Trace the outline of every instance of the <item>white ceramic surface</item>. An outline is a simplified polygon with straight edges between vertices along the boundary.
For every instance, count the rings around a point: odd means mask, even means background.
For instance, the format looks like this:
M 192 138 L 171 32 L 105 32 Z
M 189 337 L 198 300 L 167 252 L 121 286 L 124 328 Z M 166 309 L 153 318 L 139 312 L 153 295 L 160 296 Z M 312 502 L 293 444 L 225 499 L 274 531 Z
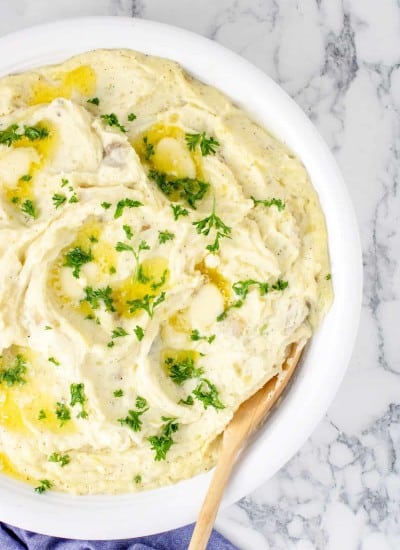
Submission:
M 241 457 L 225 496 L 223 506 L 234 502 L 270 477 L 289 460 L 308 437 L 327 409 L 344 374 L 355 339 L 361 303 L 362 272 L 360 247 L 356 221 L 346 188 L 333 158 L 312 124 L 300 109 L 279 86 L 248 62 L 213 42 L 183 30 L 150 21 L 124 18 L 82 18 L 38 26 L 0 38 L 0 75 L 17 72 L 41 65 L 60 61 L 74 54 L 96 48 L 126 47 L 175 59 L 196 77 L 219 88 L 291 148 L 304 162 L 319 196 L 327 221 L 335 298 L 334 305 L 308 349 L 295 380 L 283 402 Z M 205 493 L 210 473 L 169 487 L 134 495 L 75 497 L 52 492 L 38 496 L 31 488 L 4 477 L 0 477 L 0 520 L 38 532 L 73 538 L 98 539 L 122 538 L 149 534 L 173 528 L 193 521 Z

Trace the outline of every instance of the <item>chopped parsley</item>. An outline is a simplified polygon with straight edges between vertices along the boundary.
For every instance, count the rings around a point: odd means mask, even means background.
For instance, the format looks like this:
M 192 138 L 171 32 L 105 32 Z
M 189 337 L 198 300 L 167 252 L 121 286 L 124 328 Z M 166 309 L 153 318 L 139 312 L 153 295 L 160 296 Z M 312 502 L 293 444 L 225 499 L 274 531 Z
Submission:
M 87 101 L 87 103 L 92 104 L 98 106 L 99 106 L 100 102 L 99 98 L 97 97 L 92 97 L 94 98 L 89 98 Z
M 60 422 L 61 427 L 66 424 L 65 423 L 71 419 L 71 415 L 70 410 L 66 405 L 60 402 L 57 402 L 56 410 L 56 414 L 55 412 L 57 418 Z
M 131 226 L 127 225 L 123 225 L 123 229 L 125 233 L 128 240 L 131 240 L 133 236 L 133 232 Z
M 201 220 L 192 223 L 196 228 L 198 234 L 202 234 L 208 236 L 211 230 L 214 229 L 215 231 L 215 239 L 213 243 L 206 246 L 206 249 L 213 253 L 219 250 L 219 240 L 222 238 L 231 238 L 231 228 L 226 225 L 215 213 L 215 209 L 216 205 L 214 196 L 212 213 L 207 217 Z
M 20 181 L 24 182 L 28 182 L 32 179 L 32 175 L 28 174 L 24 174 L 26 175 L 21 176 Z
M 189 213 L 187 209 L 183 208 L 181 205 L 177 204 L 172 204 L 170 205 L 173 212 L 174 219 L 177 220 L 180 216 L 185 217 L 183 216 L 188 216 Z
M 217 318 L 217 321 L 221 321 L 226 318 L 227 314 L 231 308 L 238 308 L 242 307 L 251 287 L 256 285 L 259 289 L 260 295 L 262 296 L 266 294 L 271 290 L 278 291 L 282 291 L 288 287 L 288 282 L 283 280 L 279 279 L 274 284 L 270 285 L 266 282 L 260 282 L 253 279 L 249 279 L 245 280 L 236 282 L 231 286 L 238 299 L 227 307 Z
M 48 137 L 49 133 L 47 129 L 43 127 L 35 126 L 24 126 L 24 130 L 22 132 L 18 132 L 19 128 L 18 124 L 12 124 L 4 130 L 0 130 L 0 144 L 10 147 L 13 143 L 18 141 L 25 137 L 30 141 L 42 140 Z
M 190 151 L 194 151 L 199 144 L 202 156 L 215 155 L 217 147 L 221 144 L 212 136 L 208 137 L 206 136 L 205 132 L 203 132 L 199 134 L 193 133 L 195 134 L 187 133 L 185 134 L 185 138 L 187 146 Z
M 61 467 L 63 467 L 69 464 L 70 462 L 70 457 L 67 453 L 63 455 L 57 452 L 53 452 L 49 457 L 49 461 L 51 462 L 60 463 Z
M 220 401 L 219 397 L 219 393 L 215 385 L 206 379 L 202 379 L 198 385 L 193 391 L 193 394 L 198 400 L 202 402 L 205 409 L 207 409 L 210 405 L 216 409 L 223 409 L 225 408 L 224 404 Z
M 138 396 L 136 400 L 136 408 L 139 410 L 129 410 L 128 415 L 124 418 L 118 419 L 118 420 L 122 426 L 126 425 L 136 432 L 140 431 L 142 428 L 142 423 L 141 416 L 149 409 L 147 401 L 145 398 Z
M 331 280 L 332 278 L 332 277 L 331 273 L 328 273 L 325 277 L 326 280 Z
M 159 242 L 160 244 L 164 244 L 166 242 L 175 238 L 175 234 L 166 230 L 164 231 L 159 231 Z
M 280 199 L 275 198 L 258 200 L 251 196 L 251 198 L 253 201 L 255 206 L 259 205 L 259 204 L 264 206 L 267 207 L 275 206 L 279 211 L 283 211 L 285 208 L 285 202 Z
M 66 199 L 65 195 L 56 193 L 52 196 L 52 200 L 54 205 L 56 209 L 63 205 L 66 201 Z
M 196 377 L 200 377 L 204 372 L 202 368 L 196 368 L 193 359 L 188 357 L 180 361 L 176 360 L 171 357 L 167 357 L 164 362 L 169 372 L 169 376 L 174 383 L 178 385 L 182 385 L 185 381 Z
M 38 420 L 42 420 L 47 418 L 47 415 L 45 411 L 43 410 L 45 409 L 40 409 L 39 413 L 38 414 Z
M 137 484 L 140 484 L 142 481 L 142 476 L 140 475 L 136 475 L 133 480 L 135 480 L 133 481 Z
M 192 208 L 196 209 L 196 202 L 202 199 L 207 192 L 210 186 L 210 184 L 195 178 L 168 179 L 166 173 L 154 170 L 150 170 L 148 174 L 149 179 L 155 182 L 157 186 L 167 197 L 178 196 L 183 199 L 185 199 Z
M 27 364 L 25 358 L 20 354 L 18 354 L 15 359 L 15 365 L 0 371 L 0 383 L 4 382 L 9 387 L 19 384 L 25 384 L 26 382 L 24 376 L 26 372 L 27 368 Z
M 212 335 L 208 337 L 206 336 L 201 336 L 198 330 L 197 329 L 193 329 L 195 330 L 192 330 L 190 338 L 194 341 L 204 340 L 208 342 L 210 344 L 215 340 L 216 336 L 215 334 Z
M 62 178 L 61 183 L 61 187 L 64 187 L 69 184 L 69 180 L 65 178 Z
M 85 405 L 87 401 L 87 398 L 84 391 L 84 383 L 74 383 L 70 385 L 70 391 L 71 399 L 70 403 L 71 407 L 75 406 L 77 404 L 81 404 L 81 410 L 77 416 L 77 418 L 87 418 L 88 414 L 85 409 Z
M 127 244 L 120 241 L 118 241 L 115 246 L 115 250 L 119 252 L 125 251 L 129 251 L 134 252 L 134 250 L 132 246 Z
M 144 332 L 142 327 L 138 325 L 137 325 L 134 330 L 134 332 L 139 342 L 144 338 Z
M 112 336 L 113 340 L 114 338 L 123 337 L 128 335 L 127 331 L 122 327 L 116 327 L 112 332 Z
M 147 136 L 143 138 L 143 141 L 145 149 L 145 159 L 148 160 L 154 155 L 155 151 L 154 145 L 149 142 Z
M 46 325 L 45 328 L 45 330 L 52 330 L 52 327 L 48 325 Z
M 44 493 L 47 490 L 51 489 L 53 485 L 52 482 L 46 479 L 41 479 L 43 480 L 39 480 L 40 485 L 36 487 L 35 487 L 34 491 L 40 494 Z
M 133 313 L 139 310 L 143 310 L 147 312 L 150 318 L 153 318 L 155 308 L 163 302 L 165 301 L 166 296 L 165 292 L 160 293 L 162 294 L 156 295 L 152 295 L 146 294 L 143 298 L 139 299 L 132 300 L 128 300 L 127 303 L 130 307 L 128 312 Z
M 60 364 L 54 357 L 49 357 L 48 360 L 50 362 L 57 366 L 61 365 Z
M 105 201 L 101 203 L 101 207 L 105 209 L 105 210 L 109 209 L 112 205 L 111 203 L 107 202 L 106 203 Z
M 112 114 L 104 114 L 99 117 L 104 120 L 106 124 L 112 127 L 117 127 L 121 132 L 126 133 L 126 130 L 124 126 L 120 124 L 118 118 L 115 113 L 110 113 Z
M 108 287 L 94 289 L 91 287 L 84 287 L 85 297 L 82 301 L 87 301 L 93 309 L 99 309 L 101 300 L 104 304 L 106 311 L 111 312 L 115 312 L 112 295 L 112 289 L 109 285 Z
M 35 219 L 35 217 L 36 219 L 38 214 L 34 203 L 32 200 L 27 199 L 22 203 L 21 210 L 22 212 L 26 214 Z
M 166 423 L 161 427 L 161 435 L 148 437 L 148 440 L 151 445 L 152 450 L 155 451 L 155 455 L 154 460 L 157 461 L 165 460 L 168 452 L 174 443 L 172 436 L 173 433 L 177 432 L 179 428 L 179 424 L 176 422 L 176 418 L 162 416 L 162 420 Z
M 64 266 L 73 268 L 73 276 L 78 279 L 80 275 L 80 270 L 83 265 L 92 261 L 93 257 L 90 248 L 87 252 L 78 246 L 70 250 L 69 250 L 65 256 L 65 261 Z
M 118 389 L 113 392 L 114 397 L 119 398 L 123 396 L 124 394 L 123 390 L 122 389 Z
M 190 395 L 184 400 L 185 399 L 180 399 L 179 404 L 183 404 L 185 405 L 192 406 L 194 403 L 193 397 Z
M 126 198 L 125 198 L 118 201 L 116 209 L 114 214 L 114 218 L 116 219 L 122 216 L 123 211 L 125 207 L 130 208 L 134 208 L 139 207 L 144 205 L 139 201 Z
M 130 122 L 134 121 L 137 117 L 133 112 L 129 114 L 128 117 L 128 121 Z

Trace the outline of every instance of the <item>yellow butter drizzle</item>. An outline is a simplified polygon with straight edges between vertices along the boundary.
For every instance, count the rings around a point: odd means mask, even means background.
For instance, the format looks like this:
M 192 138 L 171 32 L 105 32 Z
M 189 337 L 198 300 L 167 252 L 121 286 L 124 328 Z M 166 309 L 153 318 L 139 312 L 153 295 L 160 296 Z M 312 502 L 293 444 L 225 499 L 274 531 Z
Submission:
M 33 84 L 31 90 L 31 96 L 29 100 L 29 105 L 35 105 L 43 103 L 48 103 L 59 97 L 70 99 L 74 92 L 86 96 L 90 96 L 95 93 L 96 85 L 96 74 L 93 68 L 87 65 L 83 65 L 68 72 L 54 74 L 53 80 L 49 81 L 41 76 L 38 81 Z
M 17 468 L 10 459 L 5 453 L 0 453 L 0 473 L 21 481 L 28 483 L 32 485 L 36 485 L 37 481 L 27 474 L 20 471 Z
M 201 273 L 204 277 L 206 282 L 210 283 L 215 285 L 221 293 L 224 299 L 225 308 L 229 305 L 232 293 L 231 290 L 231 285 L 229 282 L 217 269 L 208 267 L 205 265 L 204 260 L 195 265 L 195 269 Z

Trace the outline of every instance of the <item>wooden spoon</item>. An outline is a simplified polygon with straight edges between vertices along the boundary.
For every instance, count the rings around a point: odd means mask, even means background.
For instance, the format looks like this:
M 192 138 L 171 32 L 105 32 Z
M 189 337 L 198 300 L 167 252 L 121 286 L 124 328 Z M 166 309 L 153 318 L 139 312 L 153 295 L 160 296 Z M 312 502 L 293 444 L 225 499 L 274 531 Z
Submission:
M 215 519 L 225 487 L 228 481 L 238 454 L 250 434 L 256 429 L 279 398 L 287 385 L 295 369 L 304 346 L 304 342 L 300 344 L 293 344 L 288 357 L 283 366 L 283 373 L 272 378 L 257 392 L 243 403 L 236 412 L 223 434 L 222 447 L 207 494 L 197 520 L 188 550 L 205 550 L 214 524 Z

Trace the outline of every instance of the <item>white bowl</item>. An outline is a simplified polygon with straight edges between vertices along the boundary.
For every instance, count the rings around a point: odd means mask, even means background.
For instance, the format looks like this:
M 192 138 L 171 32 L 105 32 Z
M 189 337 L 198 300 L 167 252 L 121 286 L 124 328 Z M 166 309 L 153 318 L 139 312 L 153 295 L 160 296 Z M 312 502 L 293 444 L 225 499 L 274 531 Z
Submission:
M 292 457 L 310 435 L 326 411 L 342 379 L 349 360 L 356 334 L 361 304 L 362 274 L 361 250 L 355 217 L 348 193 L 338 168 L 330 152 L 311 122 L 282 89 L 261 71 L 234 53 L 209 40 L 186 31 L 159 23 L 139 19 L 104 17 L 96 17 L 62 21 L 34 27 L 0 38 L 0 76 L 64 60 L 73 55 L 96 48 L 129 48 L 176 60 L 192 74 L 207 83 L 217 87 L 291 148 L 304 163 L 319 197 L 326 218 L 335 298 L 332 308 L 309 345 L 291 388 L 282 402 L 242 455 L 224 497 L 222 506 L 227 506 L 253 490 L 272 476 Z M 73 496 L 51 492 L 41 495 L 34 493 L 32 488 L 0 475 L 0 520 L 34 531 L 62 537 L 90 539 L 110 539 L 134 537 L 171 529 L 194 521 L 212 475 L 208 473 L 167 487 L 142 493 L 111 496 Z

